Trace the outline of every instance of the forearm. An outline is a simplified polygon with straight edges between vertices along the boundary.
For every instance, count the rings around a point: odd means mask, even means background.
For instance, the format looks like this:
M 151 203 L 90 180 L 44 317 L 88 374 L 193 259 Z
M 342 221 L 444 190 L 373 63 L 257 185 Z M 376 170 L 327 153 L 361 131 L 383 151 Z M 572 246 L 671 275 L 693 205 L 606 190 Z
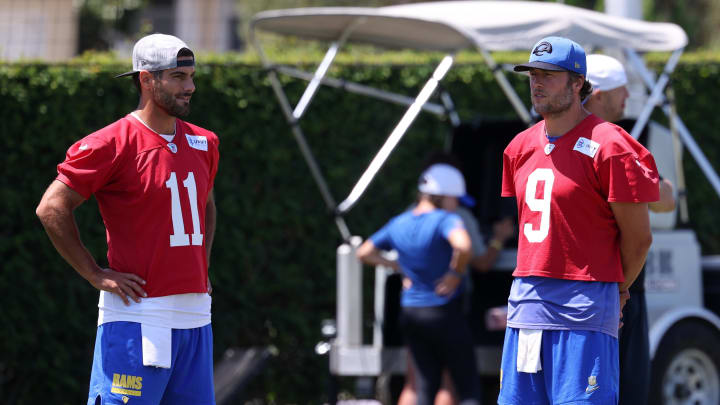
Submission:
M 214 239 L 214 235 L 216 227 L 216 219 L 217 213 L 212 190 L 207 202 L 205 217 L 205 230 L 206 238 L 205 243 L 208 266 L 208 268 L 210 264 L 211 252 Z
M 471 267 L 482 272 L 488 271 L 496 261 L 499 256 L 502 246 L 503 242 L 497 239 L 492 239 L 486 250 L 483 254 L 472 257 L 470 263 Z
M 464 273 L 471 259 L 472 254 L 470 249 L 460 249 L 454 248 L 449 268 L 460 274 Z
M 448 241 L 452 249 L 452 254 L 449 266 L 451 269 L 458 273 L 464 273 L 465 270 L 472 257 L 472 245 L 469 234 L 462 228 L 458 228 L 451 231 L 448 236 Z
M 620 251 L 625 281 L 619 284 L 620 291 L 624 291 L 628 289 L 636 279 L 642 270 L 645 263 L 646 259 L 652 240 L 651 236 L 639 240 L 637 239 L 623 238 L 621 234 L 620 243 Z
M 382 255 L 380 250 L 376 248 L 372 240 L 368 239 L 358 248 L 356 254 L 357 258 L 365 264 L 376 266 L 380 265 L 397 270 L 401 270 L 399 264 L 395 261 L 389 260 Z

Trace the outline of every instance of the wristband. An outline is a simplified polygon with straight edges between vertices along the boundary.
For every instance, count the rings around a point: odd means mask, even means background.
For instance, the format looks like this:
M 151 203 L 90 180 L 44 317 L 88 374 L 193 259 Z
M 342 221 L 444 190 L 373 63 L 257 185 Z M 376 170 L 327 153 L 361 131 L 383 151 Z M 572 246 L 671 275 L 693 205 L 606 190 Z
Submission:
M 491 239 L 491 241 L 489 243 L 489 247 L 493 248 L 499 251 L 503 249 L 504 243 L 497 239 Z

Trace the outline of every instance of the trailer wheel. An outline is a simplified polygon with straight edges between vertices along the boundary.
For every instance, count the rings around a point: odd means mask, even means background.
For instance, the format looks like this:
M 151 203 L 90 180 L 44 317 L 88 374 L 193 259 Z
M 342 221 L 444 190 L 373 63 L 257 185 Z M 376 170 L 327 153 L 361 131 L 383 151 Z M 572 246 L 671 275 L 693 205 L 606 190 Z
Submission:
M 715 405 L 720 404 L 720 339 L 717 332 L 707 325 L 698 321 L 684 321 L 673 327 L 663 339 L 652 362 L 650 397 L 649 404 L 668 405 Z

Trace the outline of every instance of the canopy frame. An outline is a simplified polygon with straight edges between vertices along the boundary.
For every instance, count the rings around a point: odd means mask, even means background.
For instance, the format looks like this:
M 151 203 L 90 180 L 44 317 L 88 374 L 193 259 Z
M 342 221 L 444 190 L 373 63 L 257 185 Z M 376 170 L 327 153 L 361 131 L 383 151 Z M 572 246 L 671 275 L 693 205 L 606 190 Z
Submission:
M 332 214 L 343 241 L 349 240 L 351 233 L 343 217 L 356 205 L 420 112 L 425 111 L 441 117 L 447 117 L 453 127 L 458 127 L 460 121 L 449 93 L 444 89 L 439 92 L 440 104 L 429 100 L 455 61 L 453 56 L 459 49 L 447 53 L 436 67 L 434 72 L 415 97 L 411 97 L 349 81 L 328 77 L 327 73 L 338 52 L 352 36 L 354 31 L 370 18 L 366 15 L 348 13 L 353 17 L 336 40 L 332 42 L 313 74 L 293 67 L 274 64 L 267 56 L 255 32 L 258 18 L 253 19 L 250 32 L 251 39 L 267 72 L 275 95 L 328 209 Z M 406 106 L 407 109 L 345 199 L 338 204 L 334 198 L 308 144 L 300 123 L 320 85 L 324 85 L 387 102 Z M 680 118 L 670 106 L 664 91 L 685 47 L 674 50 L 664 66 L 662 75 L 656 80 L 636 50 L 619 46 L 627 59 L 643 79 L 643 84 L 650 94 L 632 131 L 632 135 L 636 137 L 641 133 L 655 107 L 660 106 L 679 131 L 680 137 L 715 189 L 720 197 L 720 179 Z M 531 113 L 510 83 L 503 68 L 494 59 L 490 51 L 472 38 L 464 29 L 442 21 L 432 21 L 467 37 L 491 70 L 496 81 L 520 119 L 529 126 L 532 122 Z M 292 107 L 278 77 L 279 73 L 309 82 L 296 107 Z M 297 17 L 298 9 L 286 11 Z M 283 10 L 277 10 L 274 15 L 282 15 Z M 449 142 L 444 147 L 449 148 Z

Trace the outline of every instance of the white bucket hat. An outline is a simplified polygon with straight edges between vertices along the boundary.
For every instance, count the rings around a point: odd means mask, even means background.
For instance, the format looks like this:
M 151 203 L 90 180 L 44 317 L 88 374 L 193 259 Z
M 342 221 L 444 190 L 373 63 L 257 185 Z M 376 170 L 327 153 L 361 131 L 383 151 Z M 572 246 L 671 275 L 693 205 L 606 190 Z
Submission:
M 609 91 L 627 84 L 627 78 L 626 73 L 621 63 L 616 59 L 606 55 L 598 54 L 592 54 L 587 57 L 587 79 L 592 84 L 593 88 L 603 91 Z

